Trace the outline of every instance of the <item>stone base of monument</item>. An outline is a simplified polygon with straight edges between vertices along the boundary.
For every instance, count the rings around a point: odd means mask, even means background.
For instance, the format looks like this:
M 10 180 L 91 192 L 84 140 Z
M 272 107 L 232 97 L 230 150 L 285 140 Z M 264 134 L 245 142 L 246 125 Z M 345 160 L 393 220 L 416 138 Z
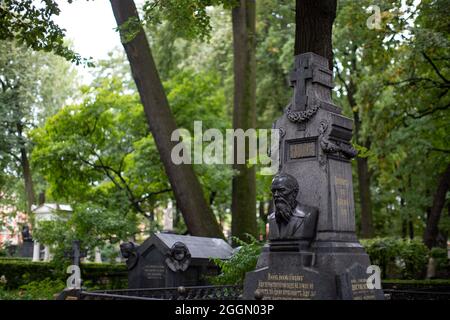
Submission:
M 31 241 L 24 241 L 22 245 L 19 248 L 19 256 L 22 257 L 32 258 L 33 256 L 34 243 Z
M 280 243 L 266 245 L 258 261 L 256 270 L 246 274 L 243 299 L 286 300 L 372 300 L 384 298 L 382 290 L 368 289 L 367 282 L 368 277 L 367 268 L 370 264 L 369 257 L 358 242 L 350 243 L 314 243 L 309 250 L 304 248 L 304 245 L 292 242 L 288 245 L 286 240 L 283 249 L 290 246 L 292 250 L 280 250 Z

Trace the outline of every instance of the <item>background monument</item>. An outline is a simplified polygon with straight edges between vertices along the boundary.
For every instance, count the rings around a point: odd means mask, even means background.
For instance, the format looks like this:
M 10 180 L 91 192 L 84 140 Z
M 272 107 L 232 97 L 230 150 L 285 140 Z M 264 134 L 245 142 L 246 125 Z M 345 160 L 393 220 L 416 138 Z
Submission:
M 370 263 L 369 258 L 356 238 L 351 159 L 356 156 L 356 151 L 351 144 L 353 125 L 352 120 L 342 115 L 340 108 L 333 104 L 331 97 L 332 83 L 332 73 L 329 69 L 327 59 L 313 53 L 306 53 L 295 56 L 295 66 L 290 78 L 294 93 L 291 101 L 280 118 L 274 124 L 274 128 L 280 129 L 280 143 L 279 147 L 280 165 L 279 171 L 272 184 L 272 193 L 276 201 L 277 189 L 293 195 L 292 184 L 288 179 L 295 179 L 298 184 L 298 190 L 295 194 L 296 203 L 291 205 L 292 213 L 290 220 L 299 215 L 309 217 L 303 221 L 303 231 L 293 237 L 286 237 L 273 232 L 273 228 L 283 228 L 283 223 L 274 219 L 278 212 L 283 212 L 283 206 L 277 207 L 275 202 L 275 211 L 269 218 L 269 243 L 264 248 L 258 262 L 256 270 L 247 274 L 244 287 L 244 298 L 281 299 L 383 299 L 382 290 L 368 290 L 366 283 L 369 274 L 365 273 Z M 280 186 L 280 176 L 285 177 Z M 303 208 L 298 214 L 298 207 Z M 311 219 L 311 214 L 318 216 Z
M 220 259 L 229 259 L 233 253 L 233 249 L 222 239 L 180 235 L 168 233 L 155 233 L 145 240 L 141 245 L 137 245 L 131 242 L 121 243 L 121 251 L 122 255 L 126 260 L 128 271 L 128 284 L 130 289 L 143 288 L 158 288 L 184 286 L 199 286 L 208 284 L 208 277 L 219 275 L 219 269 L 211 259 L 215 258 Z

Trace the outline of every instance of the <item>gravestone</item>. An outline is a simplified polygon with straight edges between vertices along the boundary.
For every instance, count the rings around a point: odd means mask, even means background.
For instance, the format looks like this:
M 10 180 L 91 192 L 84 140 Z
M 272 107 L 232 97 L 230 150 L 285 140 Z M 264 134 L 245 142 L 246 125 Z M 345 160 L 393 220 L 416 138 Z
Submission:
M 277 299 L 383 299 L 383 294 L 381 290 L 364 289 L 369 275 L 365 272 L 370 264 L 369 258 L 356 238 L 351 159 L 357 155 L 351 144 L 353 125 L 352 120 L 342 115 L 340 108 L 333 104 L 331 97 L 332 83 L 332 73 L 329 69 L 327 59 L 313 53 L 306 53 L 295 56 L 295 66 L 290 78 L 294 93 L 291 101 L 283 114 L 274 124 L 274 128 L 279 130 L 280 135 L 279 150 L 279 171 L 272 183 L 272 191 L 274 202 L 274 212 L 269 217 L 269 243 L 264 246 L 255 271 L 247 273 L 244 286 L 244 299 Z
M 80 267 L 81 265 L 81 259 L 86 257 L 87 255 L 87 251 L 81 249 L 79 240 L 74 240 L 73 242 L 72 240 L 72 245 L 71 250 L 68 250 L 64 252 L 64 254 L 66 258 L 70 258 L 72 261 L 72 265 L 74 265 Z
M 231 257 L 233 250 L 225 241 L 221 239 L 179 235 L 168 233 L 156 233 L 152 235 L 139 246 L 131 242 L 121 244 L 121 248 L 122 256 L 126 259 L 128 270 L 128 278 L 129 288 L 159 288 L 168 287 L 208 285 L 208 276 L 214 276 L 219 274 L 219 269 L 210 259 L 215 258 L 224 260 Z
M 28 225 L 26 223 L 22 228 L 21 234 L 22 236 L 22 243 L 19 248 L 19 255 L 20 257 L 24 257 L 31 258 L 33 255 L 33 249 L 34 245 L 33 240 L 30 234 L 30 230 Z

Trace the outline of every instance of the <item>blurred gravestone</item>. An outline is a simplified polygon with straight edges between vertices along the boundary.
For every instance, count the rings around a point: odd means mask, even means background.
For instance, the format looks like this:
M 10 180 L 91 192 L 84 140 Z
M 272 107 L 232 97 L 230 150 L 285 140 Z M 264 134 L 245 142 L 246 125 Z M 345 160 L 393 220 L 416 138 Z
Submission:
M 33 249 L 34 245 L 33 240 L 31 236 L 29 227 L 26 223 L 25 225 L 23 225 L 21 233 L 22 237 L 22 243 L 19 247 L 19 256 L 23 257 L 32 258 L 33 254 Z

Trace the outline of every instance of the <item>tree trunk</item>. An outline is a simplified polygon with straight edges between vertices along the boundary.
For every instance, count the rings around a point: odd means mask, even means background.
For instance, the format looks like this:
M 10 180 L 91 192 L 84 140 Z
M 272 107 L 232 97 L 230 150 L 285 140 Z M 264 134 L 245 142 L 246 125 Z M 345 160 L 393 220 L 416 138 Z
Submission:
M 312 52 L 322 56 L 328 58 L 330 71 L 333 69 L 332 36 L 332 28 L 334 20 L 336 16 L 337 0 L 296 0 L 296 20 L 295 43 L 294 55 L 296 55 L 307 52 Z
M 409 234 L 409 237 L 412 241 L 414 238 L 414 225 L 412 220 L 411 217 L 408 217 Z
M 233 121 L 233 128 L 246 130 L 250 128 L 255 128 L 256 124 L 256 72 L 255 49 L 255 21 L 256 7 L 254 0 L 240 0 L 240 5 L 232 9 L 233 40 L 234 60 L 234 98 Z M 232 235 L 246 241 L 245 233 L 257 236 L 256 209 L 256 181 L 255 166 L 249 167 L 245 164 L 234 164 L 233 167 L 237 173 L 233 178 L 232 183 Z M 248 148 L 246 143 L 246 154 L 245 159 L 248 160 Z M 236 156 L 236 143 L 233 151 Z
M 20 148 L 19 146 L 20 154 L 20 163 L 22 168 L 22 172 L 24 181 L 25 194 L 27 201 L 27 212 L 31 214 L 31 208 L 34 203 L 36 199 L 34 190 L 34 186 L 32 176 L 30 165 L 24 140 L 22 133 L 23 133 L 23 126 L 21 123 L 17 123 L 17 132 L 19 140 Z
M 372 208 L 371 196 L 370 189 L 370 175 L 368 167 L 368 158 L 361 158 L 357 158 L 358 179 L 359 193 L 360 197 L 361 217 L 361 238 L 369 238 L 373 237 Z
M 265 211 L 265 201 L 261 200 L 260 202 L 259 200 L 259 219 L 265 223 L 266 223 L 267 219 Z
M 406 239 L 407 237 L 408 221 L 407 217 L 403 214 L 401 216 L 401 229 L 402 239 Z M 404 211 L 405 201 L 403 197 L 400 197 L 400 207 L 402 213 Z M 399 188 L 399 194 L 403 194 L 403 192 L 402 188 Z
M 366 158 L 357 157 L 358 186 L 361 212 L 361 238 L 369 238 L 373 237 L 373 228 L 372 205 L 370 187 L 371 174 L 369 173 L 368 159 Z M 361 121 L 355 98 L 357 88 L 351 80 L 348 86 L 347 98 L 350 108 L 353 112 L 355 128 L 354 135 L 356 142 L 368 149 L 370 149 L 371 142 L 367 139 L 362 142 L 361 131 Z M 352 70 L 356 70 L 356 61 L 353 61 Z
M 197 236 L 224 237 L 211 209 L 207 204 L 202 188 L 191 164 L 175 165 L 171 159 L 171 152 L 176 143 L 171 141 L 171 134 L 177 129 L 175 121 L 170 109 L 161 81 L 158 74 L 150 48 L 143 28 L 139 26 L 137 35 L 130 42 L 123 43 L 130 65 L 133 77 L 137 86 L 151 132 L 153 136 L 178 204 L 190 233 Z M 117 25 L 121 26 L 131 18 L 139 19 L 134 0 L 111 0 L 111 4 Z M 123 39 L 127 30 L 120 30 Z
M 32 206 L 35 202 L 35 198 L 34 187 L 30 166 L 27 154 L 25 148 L 20 148 L 21 158 L 21 163 L 23 174 L 25 189 L 26 196 L 27 200 L 27 212 L 31 214 L 31 208 Z
M 433 198 L 433 202 L 429 213 L 423 238 L 425 245 L 430 249 L 437 245 L 438 228 L 441 212 L 445 204 L 446 195 L 449 189 L 450 185 L 450 163 L 444 172 L 440 176 L 437 189 L 435 193 Z

